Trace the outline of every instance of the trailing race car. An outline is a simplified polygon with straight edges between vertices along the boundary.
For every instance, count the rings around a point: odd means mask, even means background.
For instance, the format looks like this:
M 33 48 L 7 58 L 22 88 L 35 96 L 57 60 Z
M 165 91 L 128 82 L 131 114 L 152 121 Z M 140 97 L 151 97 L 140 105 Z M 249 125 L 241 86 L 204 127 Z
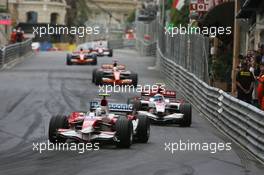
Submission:
M 138 81 L 138 77 L 137 74 L 131 71 L 125 70 L 125 65 L 118 65 L 115 60 L 115 62 L 112 64 L 104 64 L 98 69 L 94 69 L 92 75 L 92 82 L 96 84 L 97 85 L 107 84 L 122 85 L 130 85 L 137 86 Z
M 180 124 L 180 126 L 188 127 L 191 125 L 192 119 L 192 109 L 190 104 L 185 102 L 176 100 L 176 93 L 175 91 L 165 90 L 165 89 L 161 91 L 159 89 L 155 91 L 148 91 L 142 92 L 141 97 L 137 97 L 133 99 L 133 104 L 135 113 L 137 113 L 140 115 L 145 115 L 149 117 L 153 122 L 164 122 Z
M 86 50 L 80 49 L 80 51 L 74 52 L 71 54 L 67 54 L 66 63 L 68 65 L 76 64 L 83 65 L 91 64 L 92 65 L 97 65 L 97 55 L 91 52 L 91 50 Z
M 117 147 L 124 148 L 129 148 L 133 142 L 139 142 L 144 143 L 148 142 L 149 137 L 150 133 L 150 123 L 148 117 L 141 115 L 131 115 L 132 105 L 124 104 L 115 104 L 113 103 L 108 105 L 108 103 L 104 96 L 100 104 L 96 101 L 90 103 L 90 112 L 74 112 L 67 116 L 63 116 L 61 115 L 52 117 L 49 124 L 49 138 L 50 142 L 55 143 L 64 143 L 68 138 L 77 142 L 106 142 L 115 143 Z

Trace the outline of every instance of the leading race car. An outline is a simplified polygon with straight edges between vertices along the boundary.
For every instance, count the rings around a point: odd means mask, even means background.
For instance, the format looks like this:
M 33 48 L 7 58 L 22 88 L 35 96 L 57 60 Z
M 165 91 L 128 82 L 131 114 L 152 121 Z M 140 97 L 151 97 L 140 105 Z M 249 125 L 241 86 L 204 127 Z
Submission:
M 73 52 L 72 54 L 67 54 L 66 60 L 66 64 L 69 65 L 77 64 L 81 65 L 85 65 L 89 64 L 93 65 L 97 65 L 97 55 L 90 50 L 86 50 L 80 49 L 80 51 Z
M 117 64 L 117 60 L 116 62 L 115 60 L 113 64 L 104 64 L 98 69 L 94 69 L 92 75 L 92 82 L 96 84 L 97 85 L 107 84 L 122 85 L 130 85 L 137 86 L 138 81 L 138 77 L 137 74 L 131 71 L 125 70 L 125 65 L 121 65 Z
M 76 142 L 100 142 L 105 141 L 115 143 L 117 147 L 124 148 L 129 148 L 133 142 L 139 142 L 144 143 L 148 142 L 149 137 L 150 133 L 150 123 L 148 117 L 141 115 L 131 115 L 132 105 L 122 104 L 108 103 L 104 96 L 100 103 L 95 101 L 90 103 L 91 111 L 89 112 L 74 112 L 67 116 L 63 116 L 61 115 L 52 117 L 49 124 L 49 138 L 50 142 L 55 143 L 64 143 L 68 139 L 74 140 Z
M 162 122 L 179 124 L 181 126 L 186 127 L 190 127 L 192 120 L 192 109 L 190 104 L 188 103 L 183 102 L 185 101 L 176 100 L 176 92 L 174 91 L 156 89 L 158 90 L 152 91 L 146 91 L 142 92 L 141 97 L 137 97 L 133 99 L 134 108 L 135 112 L 139 114 L 140 115 L 145 115 L 149 117 L 153 122 Z

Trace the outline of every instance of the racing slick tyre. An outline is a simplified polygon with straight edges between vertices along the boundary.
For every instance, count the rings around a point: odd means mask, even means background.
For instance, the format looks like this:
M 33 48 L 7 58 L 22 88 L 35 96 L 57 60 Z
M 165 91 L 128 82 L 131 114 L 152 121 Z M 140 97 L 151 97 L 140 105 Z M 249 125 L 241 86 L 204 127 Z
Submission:
M 98 85 L 102 85 L 103 72 L 97 71 L 95 78 L 95 84 Z
M 92 73 L 92 83 L 95 83 L 95 81 L 97 73 L 97 69 L 94 69 Z
M 138 100 L 136 99 L 132 101 L 133 107 L 133 112 L 139 111 L 143 108 L 142 107 L 140 100 Z
M 50 121 L 49 126 L 49 141 L 52 143 L 63 143 L 67 140 L 66 139 L 58 136 L 57 134 L 57 130 L 60 128 L 64 129 L 68 129 L 69 128 L 69 124 L 67 118 L 67 116 L 61 116 L 57 115 L 59 116 L 53 116 Z
M 142 143 L 147 143 L 150 135 L 150 121 L 148 117 L 143 115 L 139 115 L 138 118 L 138 125 L 136 131 L 136 141 Z
M 108 57 L 112 57 L 113 55 L 113 50 L 111 49 L 109 49 L 109 53 Z
M 181 121 L 180 126 L 185 127 L 190 127 L 192 122 L 192 111 L 191 104 L 187 103 L 185 104 L 181 104 L 180 107 L 180 112 L 185 115 L 183 115 L 183 120 Z
M 93 61 L 91 64 L 92 65 L 97 65 L 97 56 L 95 55 L 93 55 L 94 60 Z
M 133 86 L 136 87 L 138 83 L 138 75 L 136 73 L 132 73 L 130 76 L 130 77 L 132 81 Z
M 133 128 L 132 121 L 127 119 L 126 117 L 121 117 L 117 120 L 116 124 L 115 129 L 116 127 L 116 136 L 118 140 L 116 143 L 116 146 L 119 148 L 129 148 L 131 145 L 133 141 Z
M 72 65 L 71 59 L 71 55 L 69 54 L 67 54 L 66 61 L 67 66 L 68 65 Z

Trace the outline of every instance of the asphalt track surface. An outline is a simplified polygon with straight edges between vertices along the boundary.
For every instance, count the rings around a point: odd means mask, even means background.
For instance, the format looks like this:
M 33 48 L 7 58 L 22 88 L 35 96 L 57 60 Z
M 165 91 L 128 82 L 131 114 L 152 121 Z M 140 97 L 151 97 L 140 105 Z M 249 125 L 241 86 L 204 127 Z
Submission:
M 61 114 L 68 114 L 73 111 L 86 111 L 90 100 L 97 97 L 98 89 L 95 85 L 91 84 L 91 74 L 92 70 L 96 66 L 65 66 L 65 57 L 66 53 L 60 52 L 47 52 L 35 55 L 31 58 L 27 58 L 24 62 L 17 65 L 14 68 L 0 72 L 0 175 L 7 175 L 43 175 L 63 174 L 68 175 L 99 175 L 103 174 L 114 175 L 206 175 L 264 175 L 264 167 L 233 143 L 231 151 L 222 151 L 214 154 L 207 151 L 175 151 L 174 154 L 165 149 L 164 143 L 173 142 L 178 142 L 182 140 L 193 142 L 230 142 L 230 140 L 221 134 L 206 121 L 197 111 L 193 110 L 193 123 L 191 128 L 183 128 L 175 125 L 165 126 L 156 125 L 151 127 L 151 136 L 147 144 L 136 144 L 132 145 L 131 149 L 118 149 L 113 146 L 107 146 L 103 147 L 98 151 L 87 151 L 81 154 L 76 151 L 45 151 L 41 153 L 33 150 L 33 142 L 47 142 L 48 128 L 49 119 L 52 115 Z M 133 70 L 139 74 L 139 84 L 150 84 L 163 81 L 158 71 L 146 69 L 154 64 L 154 58 L 148 57 L 141 57 L 133 50 L 115 50 L 114 56 L 121 63 L 127 64 L 128 69 Z M 114 102 L 125 102 L 128 96 L 132 96 L 136 94 L 119 93 L 111 95 Z M 113 58 L 105 57 L 99 58 L 99 63 L 111 62 Z

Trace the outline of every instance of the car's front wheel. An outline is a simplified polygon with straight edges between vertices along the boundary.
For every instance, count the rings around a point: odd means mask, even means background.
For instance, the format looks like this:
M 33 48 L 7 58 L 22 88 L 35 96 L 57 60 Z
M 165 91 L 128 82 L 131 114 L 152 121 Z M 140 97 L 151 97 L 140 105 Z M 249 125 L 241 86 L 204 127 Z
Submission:
M 150 121 L 148 117 L 143 115 L 139 115 L 138 118 L 138 125 L 136 131 L 136 141 L 140 142 L 141 143 L 147 143 L 149 139 L 150 133 Z
M 118 141 L 116 142 L 116 146 L 119 148 L 129 148 L 131 145 L 133 141 L 133 126 L 131 120 L 129 120 L 125 117 L 121 117 L 117 120 L 116 125 L 116 137 Z
M 187 103 L 183 104 L 181 104 L 179 109 L 182 114 L 183 114 L 183 118 L 180 124 L 180 126 L 185 127 L 190 127 L 192 122 L 192 111 L 191 104 Z
M 57 132 L 58 129 L 68 129 L 69 127 L 68 119 L 67 116 L 56 115 L 58 116 L 53 116 L 50 121 L 49 126 L 49 141 L 52 143 L 63 143 L 67 140 L 66 139 L 58 135 Z

